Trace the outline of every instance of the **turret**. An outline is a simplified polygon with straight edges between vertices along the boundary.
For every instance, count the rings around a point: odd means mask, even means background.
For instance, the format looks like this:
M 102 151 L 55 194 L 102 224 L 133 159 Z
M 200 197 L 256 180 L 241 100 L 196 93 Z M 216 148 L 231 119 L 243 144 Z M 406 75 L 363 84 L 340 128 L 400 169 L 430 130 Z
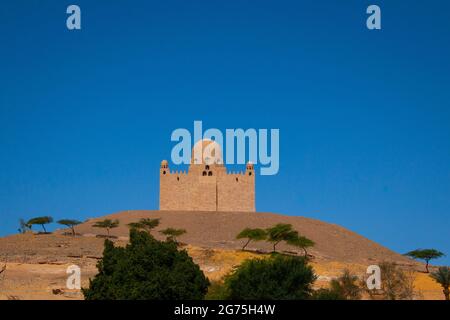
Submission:
M 160 175 L 165 175 L 169 173 L 169 167 L 168 162 L 167 160 L 163 160 L 161 163 L 160 168 Z
M 246 175 L 251 176 L 255 175 L 254 174 L 254 166 L 252 162 L 248 162 L 246 166 Z

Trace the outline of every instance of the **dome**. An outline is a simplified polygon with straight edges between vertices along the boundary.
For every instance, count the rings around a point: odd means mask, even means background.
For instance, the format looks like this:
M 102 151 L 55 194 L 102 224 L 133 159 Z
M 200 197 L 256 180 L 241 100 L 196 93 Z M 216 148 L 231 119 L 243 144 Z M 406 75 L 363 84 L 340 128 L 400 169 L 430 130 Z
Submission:
M 194 146 L 192 150 L 191 164 L 223 164 L 222 150 L 221 146 L 216 142 L 209 139 L 204 139 L 198 141 Z
M 161 168 L 168 168 L 168 161 L 167 160 L 163 160 L 161 163 Z

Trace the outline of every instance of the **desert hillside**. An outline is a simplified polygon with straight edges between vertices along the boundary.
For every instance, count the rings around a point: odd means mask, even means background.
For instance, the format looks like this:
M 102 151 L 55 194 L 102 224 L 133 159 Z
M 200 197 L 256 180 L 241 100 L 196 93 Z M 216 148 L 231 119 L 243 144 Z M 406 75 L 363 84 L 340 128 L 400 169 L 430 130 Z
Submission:
M 77 227 L 77 232 L 89 236 L 104 232 L 92 226 L 96 221 L 107 218 L 120 220 L 120 227 L 111 230 L 111 234 L 121 238 L 128 236 L 128 223 L 137 221 L 141 218 L 160 218 L 160 226 L 155 230 L 154 235 L 162 240 L 164 238 L 156 231 L 169 227 L 186 229 L 187 233 L 179 238 L 182 242 L 196 246 L 212 248 L 235 249 L 241 248 L 244 240 L 235 240 L 236 235 L 243 229 L 247 227 L 254 228 L 266 228 L 279 223 L 289 223 L 301 234 L 313 240 L 317 245 L 310 251 L 316 259 L 350 262 L 368 263 L 384 260 L 395 261 L 401 264 L 410 264 L 415 262 L 396 253 L 368 239 L 337 225 L 327 223 L 310 218 L 295 216 L 288 216 L 271 213 L 208 212 L 150 211 L 125 211 L 99 218 L 90 220 Z M 272 249 L 269 243 L 262 242 L 249 244 L 249 249 L 268 251 Z M 296 251 L 292 247 L 280 243 L 279 250 Z
M 240 251 L 244 240 L 235 240 L 236 235 L 244 228 L 253 227 L 265 228 L 278 223 L 289 223 L 302 234 L 315 241 L 316 245 L 310 251 L 313 266 L 319 276 L 317 286 L 326 286 L 328 281 L 339 274 L 344 268 L 348 268 L 359 274 L 363 274 L 368 265 L 383 261 L 394 261 L 405 267 L 416 271 L 417 288 L 424 298 L 441 299 L 441 288 L 426 275 L 418 271 L 424 266 L 353 232 L 339 226 L 304 217 L 285 216 L 271 213 L 191 212 L 149 211 L 125 211 L 98 218 L 91 219 L 76 227 L 77 236 L 66 235 L 67 230 L 58 230 L 52 234 L 21 234 L 0 238 L 0 264 L 7 263 L 7 268 L 0 279 L 0 299 L 82 299 L 82 293 L 76 290 L 72 291 L 65 289 L 66 269 L 71 263 L 80 266 L 82 273 L 82 286 L 87 286 L 90 278 L 96 274 L 96 264 L 102 255 L 104 239 L 96 236 L 105 234 L 105 230 L 91 227 L 95 222 L 107 218 L 120 220 L 120 227 L 111 230 L 116 245 L 126 245 L 128 238 L 128 223 L 137 221 L 141 218 L 160 218 L 160 224 L 152 233 L 156 238 L 163 239 L 158 231 L 168 227 L 187 229 L 187 233 L 179 238 L 194 260 L 211 280 L 218 280 L 246 259 L 262 257 L 271 250 L 270 244 L 264 242 L 250 243 L 247 253 Z M 295 248 L 280 244 L 278 249 L 282 251 L 296 252 Z

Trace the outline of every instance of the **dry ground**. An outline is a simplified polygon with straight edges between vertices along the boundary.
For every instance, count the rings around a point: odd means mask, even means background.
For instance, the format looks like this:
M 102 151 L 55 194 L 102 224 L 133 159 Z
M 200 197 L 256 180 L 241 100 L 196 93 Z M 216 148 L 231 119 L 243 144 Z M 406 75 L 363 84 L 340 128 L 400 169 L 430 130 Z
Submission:
M 120 219 L 120 226 L 110 233 L 118 238 L 114 240 L 117 245 L 125 245 L 128 240 L 128 229 L 126 224 L 144 218 L 161 218 L 161 224 L 153 233 L 156 238 L 163 239 L 158 230 L 169 227 L 186 229 L 188 233 L 180 238 L 191 256 L 211 280 L 218 280 L 247 258 L 262 258 L 266 255 L 250 251 L 270 252 L 271 246 L 263 242 L 248 245 L 250 252 L 239 251 L 243 241 L 235 239 L 236 234 L 245 227 L 258 227 L 265 228 L 278 223 L 291 223 L 299 232 L 315 241 L 317 245 L 310 251 L 313 256 L 312 264 L 319 278 L 315 286 L 324 287 L 334 277 L 347 268 L 362 276 L 368 265 L 383 261 L 394 261 L 403 267 L 416 271 L 416 289 L 424 299 L 442 299 L 441 288 L 425 274 L 419 271 L 423 269 L 423 265 L 404 257 L 361 236 L 339 226 L 303 217 L 295 217 L 266 213 L 227 213 L 148 211 L 126 211 L 101 218 Z M 104 239 L 95 237 L 105 231 L 91 227 L 98 219 L 89 220 L 77 228 L 77 237 L 65 235 L 66 230 L 58 230 L 54 234 L 42 235 L 33 234 L 15 235 L 0 239 L 0 268 L 6 260 L 8 269 L 0 276 L 0 299 L 83 299 L 80 292 L 65 289 L 67 267 L 73 264 L 80 266 L 82 273 L 82 286 L 87 286 L 90 278 L 97 274 L 96 264 L 102 253 Z M 293 248 L 281 245 L 280 250 L 297 251 Z

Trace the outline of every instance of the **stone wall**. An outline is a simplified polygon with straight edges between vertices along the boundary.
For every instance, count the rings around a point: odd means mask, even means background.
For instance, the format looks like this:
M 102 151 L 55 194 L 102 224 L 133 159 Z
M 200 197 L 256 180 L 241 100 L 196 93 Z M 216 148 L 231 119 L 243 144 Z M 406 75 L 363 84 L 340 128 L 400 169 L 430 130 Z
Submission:
M 224 211 L 255 212 L 255 180 L 254 171 L 252 167 L 242 173 L 232 174 L 228 174 L 224 165 L 191 165 L 188 173 L 184 172 L 171 172 L 168 165 L 162 165 L 160 171 L 160 210 L 168 210 L 207 211 Z

